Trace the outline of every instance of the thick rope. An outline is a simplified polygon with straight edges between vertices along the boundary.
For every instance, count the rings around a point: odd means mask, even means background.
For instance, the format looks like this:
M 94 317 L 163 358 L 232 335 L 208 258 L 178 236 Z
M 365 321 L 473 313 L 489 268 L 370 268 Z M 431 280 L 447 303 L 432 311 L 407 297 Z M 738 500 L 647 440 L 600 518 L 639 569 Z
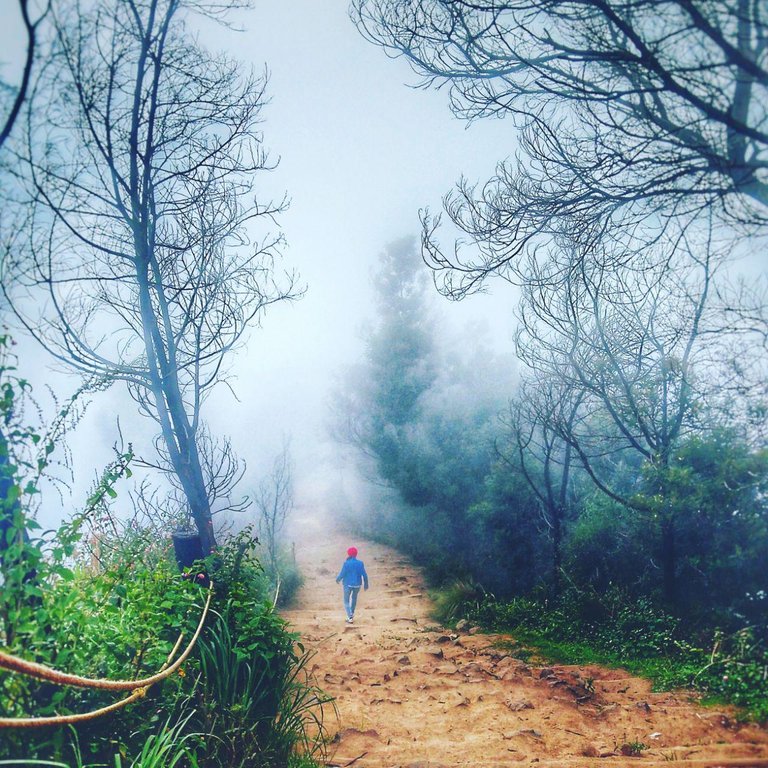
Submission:
M 66 725 L 91 720 L 118 710 L 141 698 L 146 694 L 147 688 L 140 688 L 124 699 L 102 708 L 79 714 L 44 717 L 18 718 L 0 718 L 0 728 L 30 728 L 54 725 Z
M 179 636 L 170 654 L 158 673 L 150 677 L 134 681 L 116 680 L 92 679 L 69 674 L 7 654 L 0 652 L 0 667 L 32 677 L 61 685 L 110 690 L 132 690 L 131 695 L 122 700 L 97 710 L 79 714 L 44 717 L 16 718 L 0 718 L 0 728 L 13 727 L 34 727 L 69 724 L 93 719 L 117 710 L 144 696 L 148 688 L 172 675 L 189 656 L 203 628 L 213 594 L 213 581 L 209 585 L 208 595 L 196 631 L 182 654 L 171 666 L 167 666 L 175 655 L 182 642 L 183 634 Z

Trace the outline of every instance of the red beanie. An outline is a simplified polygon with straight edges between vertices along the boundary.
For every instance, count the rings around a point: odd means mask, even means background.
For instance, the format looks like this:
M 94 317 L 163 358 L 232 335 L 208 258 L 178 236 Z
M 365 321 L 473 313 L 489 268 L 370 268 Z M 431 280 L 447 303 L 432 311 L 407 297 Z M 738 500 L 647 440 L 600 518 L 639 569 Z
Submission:
M 348 548 L 347 553 L 348 556 L 352 557 L 356 557 L 358 553 L 358 551 L 356 547 L 352 546 L 352 547 Z

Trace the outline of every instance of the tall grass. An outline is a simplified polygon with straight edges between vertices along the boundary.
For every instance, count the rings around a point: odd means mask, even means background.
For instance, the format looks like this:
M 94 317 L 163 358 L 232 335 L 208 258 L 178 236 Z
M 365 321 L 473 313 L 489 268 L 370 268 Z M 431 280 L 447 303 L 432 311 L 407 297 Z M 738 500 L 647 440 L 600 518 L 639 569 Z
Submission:
M 330 705 L 336 713 L 334 700 L 311 683 L 308 666 L 315 653 L 303 653 L 294 664 L 283 681 L 280 699 L 280 710 L 274 727 L 284 742 L 294 745 L 294 749 L 297 753 L 314 759 L 323 764 L 327 763 L 326 746 L 329 734 L 325 725 L 325 707 Z
M 442 623 L 452 623 L 468 612 L 478 610 L 488 594 L 482 586 L 470 580 L 458 579 L 452 582 L 433 595 L 434 601 L 434 607 L 432 613 L 433 618 Z
M 307 666 L 310 655 L 268 656 L 244 649 L 232 635 L 226 617 L 219 618 L 199 647 L 201 673 L 197 693 L 197 703 L 201 729 L 206 733 L 206 761 L 233 768 L 275 768 L 288 765 L 294 753 L 324 759 L 326 730 L 323 721 L 323 707 L 331 701 L 308 679 Z
M 196 738 L 197 734 L 186 731 L 187 724 L 195 713 L 191 713 L 172 725 L 169 719 L 158 733 L 152 734 L 145 741 L 141 752 L 130 764 L 130 768 L 176 768 L 180 766 L 187 768 L 197 768 L 198 764 L 194 747 L 189 743 Z M 123 768 L 123 763 L 120 754 L 115 754 L 115 768 Z

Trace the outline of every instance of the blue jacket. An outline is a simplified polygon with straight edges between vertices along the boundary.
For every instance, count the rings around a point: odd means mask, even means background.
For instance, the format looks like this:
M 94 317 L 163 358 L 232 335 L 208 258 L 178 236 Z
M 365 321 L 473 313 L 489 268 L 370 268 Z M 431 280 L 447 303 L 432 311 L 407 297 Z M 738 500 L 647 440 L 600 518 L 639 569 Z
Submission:
M 354 557 L 348 557 L 344 563 L 336 579 L 337 583 L 343 580 L 343 585 L 349 587 L 359 587 L 364 584 L 366 590 L 368 587 L 368 577 L 363 562 Z

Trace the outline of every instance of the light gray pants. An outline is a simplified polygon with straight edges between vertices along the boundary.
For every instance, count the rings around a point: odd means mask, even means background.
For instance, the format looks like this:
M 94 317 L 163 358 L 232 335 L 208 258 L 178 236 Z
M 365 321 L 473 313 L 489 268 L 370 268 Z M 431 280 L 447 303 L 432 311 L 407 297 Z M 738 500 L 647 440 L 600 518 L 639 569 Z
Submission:
M 361 587 L 359 586 L 355 587 L 344 585 L 343 590 L 344 607 L 346 612 L 347 618 L 351 618 L 354 616 L 357 600 Z

